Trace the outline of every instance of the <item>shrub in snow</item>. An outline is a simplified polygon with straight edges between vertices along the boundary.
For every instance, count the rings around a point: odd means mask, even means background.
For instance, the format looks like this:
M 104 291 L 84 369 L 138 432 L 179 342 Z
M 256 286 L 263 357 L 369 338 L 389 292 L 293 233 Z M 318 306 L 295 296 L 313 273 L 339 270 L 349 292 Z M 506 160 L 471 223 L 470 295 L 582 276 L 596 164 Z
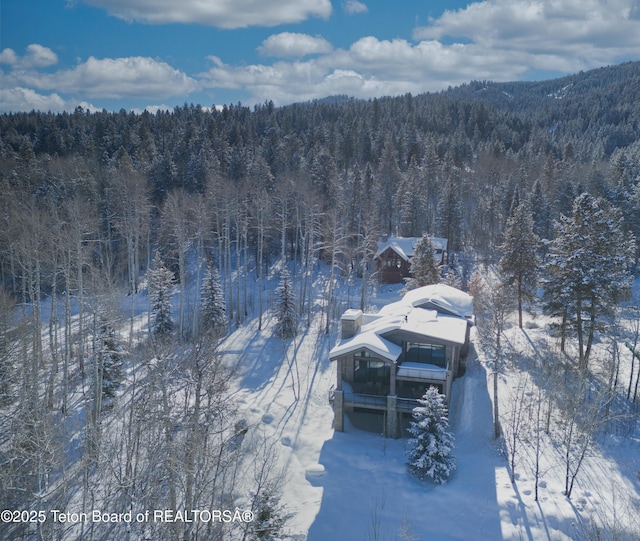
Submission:
M 287 270 L 283 269 L 281 273 L 280 282 L 274 293 L 276 300 L 276 325 L 275 332 L 278 337 L 284 339 L 294 337 L 297 331 L 298 321 L 296 307 L 295 297 L 290 276 Z
M 444 483 L 455 468 L 455 458 L 451 453 L 454 447 L 454 435 L 449 431 L 448 412 L 443 397 L 435 387 L 430 387 L 423 397 L 417 401 L 421 405 L 413 409 L 413 420 L 410 425 L 409 430 L 413 437 L 409 440 L 408 463 L 409 471 L 421 479 L 429 478 L 438 483 Z
M 256 495 L 254 499 L 254 519 L 250 527 L 248 534 L 248 538 L 252 541 L 273 541 L 281 539 L 285 537 L 282 531 L 286 522 L 287 522 L 291 515 L 287 514 L 280 502 L 280 496 L 277 490 L 271 486 L 267 486 L 261 493 Z

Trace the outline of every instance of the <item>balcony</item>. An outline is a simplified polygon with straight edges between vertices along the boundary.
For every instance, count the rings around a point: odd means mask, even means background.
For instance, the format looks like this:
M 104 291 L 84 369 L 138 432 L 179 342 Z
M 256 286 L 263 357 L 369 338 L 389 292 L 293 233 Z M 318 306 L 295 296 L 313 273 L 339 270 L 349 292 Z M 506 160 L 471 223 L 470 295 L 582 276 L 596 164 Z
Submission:
M 448 374 L 448 368 L 432 364 L 413 362 L 404 362 L 398 366 L 395 378 L 410 381 L 443 382 L 447 380 Z
M 361 394 L 350 392 L 345 392 L 344 397 L 344 403 L 351 406 L 377 410 L 387 410 L 387 396 Z M 396 407 L 398 412 L 411 412 L 415 407 L 419 405 L 416 399 L 397 397 L 396 402 Z

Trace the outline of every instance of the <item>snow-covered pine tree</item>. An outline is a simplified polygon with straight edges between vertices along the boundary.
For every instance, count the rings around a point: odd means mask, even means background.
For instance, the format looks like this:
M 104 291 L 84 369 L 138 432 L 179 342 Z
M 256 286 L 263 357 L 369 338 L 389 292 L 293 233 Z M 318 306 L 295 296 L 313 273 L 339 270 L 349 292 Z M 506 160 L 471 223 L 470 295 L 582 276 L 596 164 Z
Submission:
M 415 245 L 414 255 L 411 261 L 410 273 L 411 277 L 406 280 L 406 289 L 409 290 L 428 285 L 435 284 L 440 282 L 440 270 L 434 255 L 434 246 L 430 235 L 425 232 Z
M 449 175 L 444 183 L 441 184 L 437 212 L 437 225 L 440 236 L 448 239 L 448 247 L 452 252 L 459 249 L 461 237 L 462 215 L 462 205 L 460 199 L 458 181 L 453 175 Z
M 291 516 L 285 512 L 284 506 L 280 503 L 280 495 L 276 488 L 268 485 L 263 491 L 256 495 L 254 503 L 255 508 L 254 515 L 254 519 L 250 526 L 249 537 L 250 541 L 273 540 L 282 539 L 284 525 Z
M 167 269 L 159 251 L 156 251 L 154 259 L 154 267 L 148 271 L 149 304 L 151 333 L 154 337 L 161 338 L 167 337 L 171 332 L 173 328 L 173 321 L 171 315 L 171 290 L 173 286 L 173 273 Z
M 455 257 L 452 256 L 446 268 L 442 282 L 450 286 L 458 289 L 462 289 L 462 268 L 458 264 Z
M 289 272 L 285 268 L 281 272 L 279 284 L 274 292 L 276 300 L 276 327 L 275 332 L 278 337 L 283 339 L 292 338 L 297 333 L 298 320 L 296 306 L 295 293 L 293 289 Z
M 227 325 L 226 308 L 226 304 L 224 294 L 222 288 L 219 274 L 216 268 L 209 265 L 207 272 L 202 288 L 201 294 L 200 321 L 201 331 L 211 333 L 216 337 L 221 337 L 225 334 Z
M 500 248 L 503 254 L 499 262 L 500 274 L 505 285 L 515 290 L 518 306 L 519 329 L 523 327 L 523 302 L 533 300 L 535 296 L 535 289 L 537 285 L 539 263 L 537 254 L 541 241 L 534 231 L 534 223 L 532 215 L 526 203 L 520 203 L 513 211 L 512 215 L 508 220 L 503 243 Z
M 98 366 L 100 370 L 99 379 L 102 385 L 102 409 L 110 407 L 122 380 L 123 352 L 121 347 L 118 343 L 115 330 L 109 321 L 105 319 L 100 323 L 98 341 L 99 346 L 98 357 Z
M 545 292 L 548 299 L 547 311 L 556 314 L 557 300 L 561 295 L 565 308 L 562 314 L 562 333 L 569 324 L 575 329 L 578 342 L 578 361 L 581 368 L 586 369 L 596 330 L 601 327 L 601 317 L 610 314 L 621 299 L 630 292 L 632 275 L 630 269 L 634 259 L 635 241 L 633 234 L 624 232 L 622 212 L 602 198 L 596 198 L 586 192 L 575 198 L 571 216 L 563 216 L 555 223 L 556 237 L 551 241 L 546 268 L 547 274 Z
M 440 484 L 444 483 L 455 469 L 456 461 L 452 453 L 454 446 L 454 436 L 449 430 L 448 411 L 444 401 L 444 396 L 439 393 L 436 387 L 431 386 L 419 401 L 420 406 L 413 409 L 413 419 L 408 430 L 412 434 L 413 438 L 409 440 L 408 463 L 409 471 L 421 479 L 429 478 Z

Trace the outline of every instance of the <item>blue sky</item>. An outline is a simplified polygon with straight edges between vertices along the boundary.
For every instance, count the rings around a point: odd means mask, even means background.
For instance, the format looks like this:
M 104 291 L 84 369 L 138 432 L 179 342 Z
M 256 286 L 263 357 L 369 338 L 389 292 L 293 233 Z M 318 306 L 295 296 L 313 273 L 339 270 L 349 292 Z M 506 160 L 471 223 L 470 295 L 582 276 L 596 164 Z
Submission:
M 248 105 L 272 100 L 277 106 L 341 93 L 362 98 L 439 90 L 474 79 L 499 81 L 541 79 L 640 58 L 640 0 L 486 0 L 477 2 L 412 0 L 165 0 L 0 0 L 0 112 L 37 109 L 55 111 L 72 110 L 77 106 L 106 110 L 171 108 L 186 102 L 208 106 L 241 102 Z

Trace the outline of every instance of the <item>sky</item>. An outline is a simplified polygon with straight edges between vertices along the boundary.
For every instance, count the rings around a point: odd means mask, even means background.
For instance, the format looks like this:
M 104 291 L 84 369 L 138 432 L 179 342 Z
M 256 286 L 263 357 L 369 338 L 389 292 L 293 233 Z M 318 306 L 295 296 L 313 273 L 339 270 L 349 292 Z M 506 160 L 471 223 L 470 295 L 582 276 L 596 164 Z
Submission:
M 250 106 L 271 101 L 277 106 L 334 95 L 346 95 L 366 99 L 382 96 L 438 91 L 473 80 L 511 81 L 545 79 L 640 58 L 640 0 L 488 0 L 472 2 L 461 0 L 225 0 L 0 0 L 0 112 L 37 110 L 58 112 L 73 109 L 154 111 L 192 103 L 208 107 L 239 103 Z

